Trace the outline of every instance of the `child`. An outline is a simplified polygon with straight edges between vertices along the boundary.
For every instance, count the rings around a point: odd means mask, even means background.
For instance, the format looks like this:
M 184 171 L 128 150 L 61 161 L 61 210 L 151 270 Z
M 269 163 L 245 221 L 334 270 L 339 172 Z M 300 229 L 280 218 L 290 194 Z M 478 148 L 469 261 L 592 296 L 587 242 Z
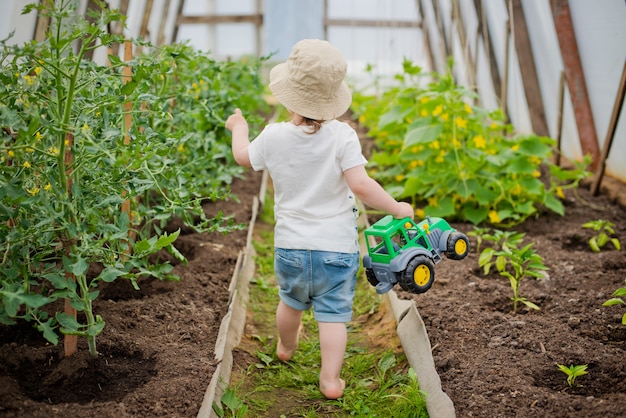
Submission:
M 359 261 L 356 197 L 369 206 L 390 214 L 397 218 L 414 217 L 413 209 L 408 203 L 398 202 L 367 174 L 358 136 L 348 124 L 334 120 L 348 110 L 352 99 L 351 93 L 344 81 L 347 64 L 340 51 L 326 41 L 307 39 L 296 43 L 287 61 L 276 66 L 270 72 L 270 91 L 292 116 L 290 122 L 268 124 L 254 141 L 250 142 L 247 122 L 239 109 L 226 120 L 226 128 L 232 132 L 232 152 L 238 164 L 258 170 L 267 169 L 273 181 L 275 201 L 275 273 L 280 289 L 280 301 L 275 315 L 279 336 L 276 351 L 280 361 L 289 361 L 296 349 L 303 311 L 313 307 L 315 318 L 318 322 L 321 353 L 320 390 L 327 399 L 337 399 L 343 395 L 345 383 L 340 377 L 347 340 L 346 322 L 352 319 L 352 305 Z

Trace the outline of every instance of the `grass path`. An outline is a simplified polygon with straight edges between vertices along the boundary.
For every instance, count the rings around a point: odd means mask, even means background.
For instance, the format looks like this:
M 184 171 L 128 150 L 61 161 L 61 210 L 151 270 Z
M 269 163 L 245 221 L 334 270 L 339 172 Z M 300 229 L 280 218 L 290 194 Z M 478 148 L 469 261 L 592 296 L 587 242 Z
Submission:
M 392 313 L 367 282 L 363 274 L 359 274 L 355 299 L 353 320 L 348 325 L 348 343 L 342 376 L 347 384 L 344 396 L 338 400 L 328 401 L 319 393 L 318 380 L 320 357 L 317 325 L 310 310 L 303 315 L 303 330 L 298 349 L 289 363 L 277 361 L 275 350 L 276 343 L 275 310 L 279 298 L 273 273 L 273 217 L 269 210 L 274 205 L 268 201 L 264 206 L 264 211 L 255 225 L 254 238 L 256 271 L 251 282 L 246 324 L 241 343 L 233 352 L 234 360 L 230 386 L 222 398 L 223 411 L 218 414 L 225 417 L 340 417 L 346 416 L 369 417 L 427 417 L 426 406 L 413 371 L 409 366 L 395 331 L 396 324 Z

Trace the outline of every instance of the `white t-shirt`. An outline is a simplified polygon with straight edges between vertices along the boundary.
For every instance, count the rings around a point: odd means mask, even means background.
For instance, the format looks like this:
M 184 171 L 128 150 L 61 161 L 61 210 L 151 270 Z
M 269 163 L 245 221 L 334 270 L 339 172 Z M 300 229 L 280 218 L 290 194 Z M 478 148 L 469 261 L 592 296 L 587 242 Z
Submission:
M 269 124 L 250 144 L 248 149 L 251 166 L 257 171 L 267 169 L 273 181 L 275 204 L 275 231 L 274 246 L 281 248 L 316 250 L 354 253 L 358 251 L 357 210 L 353 193 L 349 188 L 343 172 L 348 169 L 368 163 L 362 153 L 358 137 L 354 129 L 346 123 L 334 120 L 325 122 L 316 134 L 306 134 L 307 126 L 296 126 L 290 122 Z

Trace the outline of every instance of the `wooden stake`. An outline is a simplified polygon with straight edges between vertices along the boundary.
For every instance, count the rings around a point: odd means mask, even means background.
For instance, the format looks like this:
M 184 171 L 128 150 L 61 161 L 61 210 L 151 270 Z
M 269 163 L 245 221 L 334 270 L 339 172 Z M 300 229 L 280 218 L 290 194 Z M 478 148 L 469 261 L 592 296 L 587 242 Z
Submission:
M 65 162 L 67 179 L 67 185 L 68 195 L 71 195 L 73 182 L 72 175 L 73 153 L 72 155 L 73 137 L 72 133 L 66 133 L 66 145 L 64 158 Z M 78 336 L 64 334 L 64 354 L 66 358 L 76 353 L 78 341 Z M 77 315 L 76 309 L 72 307 L 70 299 L 65 299 L 64 304 L 64 313 L 76 319 Z M 75 281 L 75 277 L 72 273 L 66 272 L 65 276 L 68 281 Z M 71 254 L 71 243 L 65 243 L 65 249 L 67 254 Z
M 611 117 L 598 167 L 595 174 L 595 178 L 591 190 L 593 196 L 597 195 L 600 187 L 601 182 L 603 177 L 607 159 L 612 145 L 618 121 L 624 102 L 626 87 L 626 62 L 625 62 L 618 91 L 616 95 Z
M 564 96 L 565 90 L 566 76 L 564 71 L 561 72 L 559 87 L 559 92 L 558 97 L 559 101 L 558 105 L 557 122 L 557 133 L 556 138 L 557 146 L 557 151 L 555 154 L 555 165 L 560 166 L 561 159 L 562 139 L 562 124 L 563 116 Z

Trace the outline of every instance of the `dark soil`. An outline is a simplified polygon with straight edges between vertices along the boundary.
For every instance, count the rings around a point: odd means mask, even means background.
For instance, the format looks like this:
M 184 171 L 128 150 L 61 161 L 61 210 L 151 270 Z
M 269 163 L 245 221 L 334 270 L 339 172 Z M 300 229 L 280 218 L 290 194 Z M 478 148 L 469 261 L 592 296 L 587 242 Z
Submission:
M 416 295 L 399 292 L 401 298 L 414 300 L 427 328 L 437 369 L 442 381 L 443 390 L 451 397 L 459 417 L 626 417 L 626 326 L 621 324 L 621 318 L 626 310 L 626 305 L 607 307 L 601 306 L 617 288 L 626 286 L 626 254 L 624 249 L 617 251 L 609 244 L 599 253 L 592 253 L 587 242 L 594 232 L 581 228 L 582 223 L 601 218 L 615 223 L 616 236 L 626 245 L 626 211 L 605 196 L 591 197 L 587 188 L 580 188 L 577 196 L 567 195 L 565 216 L 546 213 L 519 226 L 515 230 L 526 234 L 524 244 L 535 242 L 534 248 L 550 269 L 544 279 L 525 278 L 521 283 L 520 294 L 540 306 L 539 312 L 523 307 L 513 314 L 512 289 L 508 279 L 492 272 L 486 277 L 478 266 L 478 254 L 473 250 L 465 260 L 441 262 L 436 268 L 436 282 L 426 294 Z M 573 389 L 568 386 L 565 374 L 557 369 L 557 365 L 588 365 L 588 374 L 577 378 Z M 470 232 L 471 226 L 456 223 L 456 229 Z
M 592 232 L 580 226 L 589 220 L 604 219 L 615 223 L 616 234 L 626 246 L 626 211 L 606 196 L 591 197 L 585 186 L 566 199 L 566 217 L 546 213 L 514 229 L 526 233 L 525 243 L 535 242 L 535 248 L 549 268 L 545 280 L 523 279 L 520 294 L 542 307 L 533 313 L 524 308 L 513 314 L 509 280 L 494 273 L 484 277 L 477 264 L 478 254 L 472 251 L 465 261 L 446 260 L 437 266 L 434 287 L 423 295 L 410 295 L 396 288 L 401 298 L 414 299 L 426 325 L 444 391 L 452 398 L 458 417 L 626 417 L 626 327 L 619 322 L 626 306 L 602 307 L 602 303 L 618 288 L 626 285 L 626 253 L 609 248 L 593 254 L 586 243 Z M 240 250 L 245 247 L 246 229 L 225 235 L 184 232 L 176 243 L 189 260 L 189 266 L 175 266 L 180 282 L 142 281 L 138 292 L 122 280 L 103 287 L 94 309 L 106 320 L 106 327 L 98 339 L 99 358 L 90 359 L 85 342 L 81 342 L 79 354 L 63 359 L 61 346 L 48 345 L 29 324 L 0 328 L 0 417 L 196 417 L 216 365 L 214 350 L 216 336 L 230 300 L 228 288 Z M 240 199 L 205 205 L 209 216 L 220 210 L 243 223 L 251 218 L 253 199 L 260 189 L 261 175 L 248 171 L 246 180 L 235 180 L 232 190 Z M 555 364 L 574 365 L 589 364 L 589 374 L 576 379 L 577 386 L 571 389 Z M 453 224 L 465 233 L 473 229 L 467 224 Z

